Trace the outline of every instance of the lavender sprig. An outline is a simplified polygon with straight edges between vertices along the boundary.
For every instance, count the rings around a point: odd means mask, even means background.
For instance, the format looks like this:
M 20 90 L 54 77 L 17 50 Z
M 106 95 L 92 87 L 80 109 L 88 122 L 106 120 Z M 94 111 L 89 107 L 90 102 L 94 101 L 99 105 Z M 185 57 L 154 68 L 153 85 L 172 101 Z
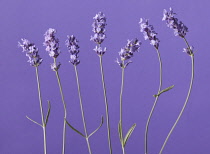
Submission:
M 174 18 L 175 13 L 173 11 L 171 7 L 169 12 L 168 12 L 165 10 L 164 9 L 163 16 L 163 20 L 166 20 L 169 27 L 174 29 L 175 36 L 179 35 L 182 39 L 183 38 L 186 44 L 187 48 L 184 48 L 184 52 L 188 54 L 191 58 L 191 77 L 190 84 L 187 96 L 186 97 L 184 104 L 176 120 L 168 134 L 163 144 L 159 153 L 159 154 L 163 154 L 162 153 L 165 147 L 167 142 L 176 126 L 180 119 L 188 103 L 189 98 L 191 94 L 192 86 L 193 88 L 194 76 L 194 48 L 191 46 L 189 44 L 185 37 L 186 33 L 188 32 L 188 28 L 181 22 L 180 21 L 179 23 L 177 18 Z
M 117 58 L 116 62 L 119 64 L 120 67 L 125 68 L 129 65 L 128 64 L 132 62 L 130 59 L 132 57 L 133 57 L 134 52 L 138 52 L 141 45 L 141 43 L 137 38 L 133 40 L 128 40 L 127 44 L 123 49 L 122 47 L 119 53 L 120 59 L 121 60 L 120 62 Z
M 29 40 L 25 39 L 21 39 L 22 43 L 18 42 L 18 46 L 21 47 L 22 47 L 24 53 L 25 51 L 26 55 L 29 59 L 27 62 L 29 62 L 31 66 L 37 67 L 41 64 L 43 60 L 38 53 L 38 49 L 35 45 L 35 44 L 30 42 Z
M 165 8 L 163 12 L 163 16 L 162 20 L 164 21 L 165 20 L 168 27 L 173 29 L 174 31 L 174 35 L 176 36 L 185 37 L 187 32 L 188 32 L 188 28 L 180 21 L 177 18 L 173 17 L 177 14 L 175 13 L 174 13 L 172 8 L 169 8 L 169 9 L 168 13 L 166 9 Z
M 62 154 L 65 154 L 65 150 L 66 136 L 66 124 L 67 124 L 66 120 L 67 114 L 66 105 L 63 93 L 62 85 L 60 79 L 60 77 L 58 71 L 60 67 L 61 64 L 59 62 L 57 65 L 56 60 L 60 53 L 59 46 L 59 39 L 55 37 L 56 30 L 52 28 L 50 28 L 45 32 L 44 37 L 45 35 L 45 40 L 43 44 L 45 47 L 46 45 L 46 51 L 50 54 L 48 55 L 54 59 L 54 63 L 51 64 L 51 68 L 54 72 L 55 71 L 59 87 L 60 92 L 63 105 L 64 109 L 64 115 L 63 132 L 63 137 L 62 150 Z
M 153 45 L 157 52 L 158 57 L 159 61 L 160 71 L 160 79 L 158 91 L 154 102 L 152 108 L 148 117 L 145 129 L 145 146 L 144 151 L 145 149 L 145 154 L 148 154 L 148 135 L 150 122 L 155 108 L 159 98 L 162 86 L 162 63 L 160 55 L 158 48 L 159 48 L 159 42 L 160 42 L 158 38 L 157 37 L 157 33 L 155 31 L 153 26 L 151 24 L 150 26 L 147 18 L 145 21 L 141 18 L 140 19 L 140 23 L 139 21 L 140 27 L 140 31 L 143 33 L 145 40 L 149 40 L 151 45 Z
M 118 124 L 118 128 L 119 136 L 121 144 L 123 154 L 125 154 L 125 148 L 127 141 L 132 133 L 136 126 L 136 124 L 133 124 L 131 128 L 129 130 L 125 136 L 125 139 L 123 136 L 123 125 L 122 108 L 122 100 L 124 85 L 124 73 L 125 69 L 131 61 L 129 60 L 132 56 L 133 57 L 134 52 L 138 52 L 140 47 L 141 43 L 138 39 L 133 39 L 135 40 L 128 40 L 127 44 L 124 48 L 123 47 L 119 53 L 120 59 L 121 57 L 121 62 L 119 62 L 118 58 L 116 62 L 120 65 L 120 66 L 122 70 L 122 80 L 121 84 L 120 99 L 120 119 Z
M 108 140 L 109 150 L 110 154 L 112 154 L 111 134 L 110 128 L 109 115 L 109 110 L 107 97 L 106 90 L 105 79 L 104 75 L 103 62 L 102 56 L 104 55 L 107 49 L 105 48 L 107 47 L 103 48 L 102 49 L 101 45 L 105 38 L 106 38 L 105 31 L 106 31 L 105 28 L 107 24 L 106 22 L 106 18 L 104 13 L 100 12 L 99 13 L 94 16 L 96 17 L 93 17 L 94 21 L 92 25 L 94 34 L 91 38 L 90 40 L 95 42 L 97 44 L 95 48 L 93 49 L 97 54 L 99 56 L 100 62 L 100 66 L 102 82 L 104 95 L 104 100 L 106 112 L 106 116 L 107 132 Z
M 66 45 L 68 49 L 68 50 L 70 53 L 70 61 L 74 66 L 76 78 L 78 90 L 78 93 L 80 102 L 80 106 L 82 117 L 84 129 L 85 135 L 82 136 L 85 137 L 87 143 L 89 154 L 91 154 L 92 153 L 89 141 L 88 133 L 87 131 L 86 124 L 85 115 L 83 107 L 82 98 L 81 94 L 79 78 L 78 74 L 77 65 L 81 62 L 78 60 L 79 48 L 78 41 L 74 35 L 70 35 L 72 36 L 67 36 L 68 39 L 66 41 Z M 79 131 L 75 129 L 72 130 L 74 130 L 78 133 Z M 69 126 L 71 125 L 68 122 Z M 79 133 L 80 135 L 83 133 Z M 70 128 L 72 128 L 71 126 Z
M 40 108 L 41 114 L 42 124 L 40 124 L 37 122 L 33 120 L 27 116 L 26 116 L 29 120 L 42 127 L 43 131 L 44 149 L 44 154 L 47 154 L 47 145 L 46 132 L 46 128 L 48 121 L 48 120 L 50 113 L 51 105 L 50 107 L 50 103 L 48 100 L 48 112 L 45 120 L 44 115 L 42 101 L 41 92 L 40 83 L 38 67 L 42 62 L 43 61 L 41 57 L 39 56 L 38 52 L 38 48 L 32 43 L 29 40 L 25 39 L 21 39 L 22 41 L 22 43 L 18 42 L 19 47 L 22 47 L 24 53 L 25 52 L 26 52 L 26 56 L 30 59 L 27 61 L 31 64 L 30 65 L 35 67 L 36 71 L 36 75 L 38 90 L 38 94 L 39 98 Z

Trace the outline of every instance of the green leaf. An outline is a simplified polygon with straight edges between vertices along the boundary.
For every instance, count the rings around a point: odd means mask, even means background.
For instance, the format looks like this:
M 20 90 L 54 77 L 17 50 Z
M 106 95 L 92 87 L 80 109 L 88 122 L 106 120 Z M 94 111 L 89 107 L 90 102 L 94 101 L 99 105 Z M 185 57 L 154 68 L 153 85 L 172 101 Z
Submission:
M 65 120 L 69 127 L 80 135 L 84 137 L 85 138 L 87 137 L 75 128 L 65 119 Z
M 28 116 L 25 117 L 34 123 L 42 127 L 44 127 L 42 125 L 28 117 Z
M 121 145 L 125 145 L 124 144 L 122 133 L 122 128 L 121 121 L 119 121 L 118 126 L 118 131 L 121 144 Z
M 103 124 L 103 120 L 104 122 L 103 117 L 102 115 L 101 120 L 101 122 L 97 129 L 91 133 L 88 137 L 89 138 L 90 137 L 100 129 Z
M 124 141 L 124 148 L 126 144 L 131 135 L 134 130 L 136 126 L 136 124 L 133 124 L 132 126 L 128 131 L 125 137 L 123 143 Z
M 165 89 L 161 91 L 157 94 L 156 94 L 152 96 L 157 97 L 161 95 L 161 94 L 170 90 L 175 86 L 173 85 L 169 87 L 168 87 Z
M 45 127 L 47 125 L 50 113 L 51 109 L 51 105 L 49 100 L 48 103 L 48 110 L 45 121 Z

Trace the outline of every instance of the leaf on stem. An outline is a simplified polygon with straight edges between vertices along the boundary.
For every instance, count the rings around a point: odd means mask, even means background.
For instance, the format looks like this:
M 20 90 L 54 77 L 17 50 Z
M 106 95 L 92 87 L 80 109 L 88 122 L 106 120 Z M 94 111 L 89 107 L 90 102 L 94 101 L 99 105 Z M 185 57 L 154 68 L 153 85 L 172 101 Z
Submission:
M 124 144 L 123 141 L 124 143 L 122 133 L 122 128 L 121 121 L 119 121 L 118 126 L 118 131 L 121 144 L 124 145 Z
M 51 109 L 51 105 L 49 100 L 48 103 L 48 110 L 45 121 L 45 127 L 47 125 L 50 113 Z
M 75 128 L 65 119 L 66 122 L 70 128 L 85 138 L 87 137 Z
M 152 96 L 157 97 L 161 95 L 161 94 L 170 90 L 175 86 L 173 85 L 169 87 L 168 87 L 165 89 L 159 92 L 158 94 Z
M 89 135 L 88 138 L 90 137 L 100 129 L 103 124 L 103 115 L 101 118 L 101 122 L 98 128 Z
M 44 127 L 42 125 L 28 117 L 28 116 L 25 117 L 34 123 L 42 127 Z
M 126 144 L 131 135 L 134 130 L 136 126 L 136 124 L 133 124 L 132 126 L 128 131 L 125 137 L 123 143 L 124 141 L 124 146 L 123 144 L 124 148 Z

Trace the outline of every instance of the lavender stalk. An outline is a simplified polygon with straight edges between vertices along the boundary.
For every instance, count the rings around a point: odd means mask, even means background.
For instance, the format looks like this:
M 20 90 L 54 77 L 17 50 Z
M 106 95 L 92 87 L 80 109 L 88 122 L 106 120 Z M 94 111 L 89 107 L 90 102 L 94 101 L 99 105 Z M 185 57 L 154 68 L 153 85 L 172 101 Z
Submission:
M 58 71 L 60 67 L 61 64 L 59 63 L 57 64 L 56 60 L 60 53 L 59 46 L 59 40 L 56 38 L 55 37 L 56 30 L 51 28 L 49 28 L 44 35 L 45 37 L 45 43 L 44 41 L 43 45 L 46 46 L 46 51 L 50 54 L 48 55 L 54 59 L 54 63 L 52 64 L 51 65 L 51 69 L 55 72 L 57 79 L 61 96 L 62 101 L 64 110 L 64 115 L 63 132 L 62 149 L 62 154 L 65 154 L 65 150 L 66 134 L 66 118 L 67 116 L 66 105 L 64 97 L 61 83 L 60 78 Z
M 100 66 L 102 82 L 104 95 L 105 108 L 106 112 L 106 116 L 107 132 L 108 138 L 109 150 L 110 154 L 112 154 L 111 134 L 110 130 L 109 113 L 109 109 L 107 97 L 106 90 L 105 79 L 104 75 L 103 62 L 103 58 L 102 58 L 105 52 L 106 52 L 106 48 L 103 49 L 101 46 L 101 44 L 104 40 L 106 36 L 105 33 L 106 20 L 104 13 L 100 12 L 93 18 L 94 20 L 94 21 L 92 25 L 94 34 L 95 35 L 91 37 L 91 40 L 95 42 L 97 45 L 94 49 L 99 57 L 100 61 Z
M 158 49 L 159 45 L 159 41 L 160 42 L 156 35 L 158 34 L 154 31 L 154 29 L 152 25 L 149 25 L 148 20 L 143 21 L 143 19 L 141 18 L 139 23 L 140 23 L 141 32 L 143 33 L 145 40 L 149 40 L 151 45 L 153 45 L 157 52 L 159 63 L 160 76 L 159 79 L 159 86 L 157 94 L 159 94 L 161 90 L 162 86 L 162 63 L 160 54 Z M 151 119 L 152 116 L 160 95 L 157 95 L 154 102 L 151 110 L 146 124 L 145 133 L 145 154 L 148 154 L 148 136 L 149 126 Z
M 167 12 L 165 9 L 163 15 L 163 20 L 166 20 L 167 24 L 167 26 L 173 29 L 174 31 L 175 36 L 179 36 L 184 39 L 184 40 L 186 44 L 187 48 L 186 49 L 185 47 L 183 52 L 186 52 L 191 58 L 191 78 L 188 93 L 183 106 L 174 124 L 168 134 L 163 144 L 159 153 L 159 154 L 163 154 L 162 153 L 169 138 L 173 131 L 180 119 L 188 103 L 188 102 L 191 92 L 193 86 L 194 76 L 194 53 L 193 48 L 194 47 L 190 46 L 185 37 L 187 32 L 188 32 L 188 28 L 180 21 L 176 18 L 174 17 L 175 13 L 173 11 L 171 7 L 170 10 Z
M 122 99 L 123 95 L 124 83 L 124 77 L 125 69 L 132 61 L 128 60 L 132 57 L 133 57 L 134 52 L 138 52 L 141 44 L 141 42 L 137 40 L 139 39 L 134 39 L 136 40 L 128 40 L 128 41 L 127 45 L 123 48 L 121 50 L 119 53 L 120 58 L 120 62 L 117 58 L 116 62 L 118 63 L 122 70 L 122 75 L 120 95 L 120 118 L 119 122 L 118 127 L 119 136 L 121 144 L 123 154 L 125 154 L 125 147 L 127 142 L 130 137 L 136 126 L 136 124 L 133 124 L 131 128 L 129 130 L 125 136 L 124 138 L 123 135 L 123 116 L 122 112 L 123 106 Z
M 26 56 L 29 58 L 28 62 L 29 62 L 31 66 L 35 67 L 36 73 L 37 85 L 38 89 L 38 93 L 40 105 L 40 110 L 41 114 L 42 124 L 40 124 L 37 122 L 33 120 L 28 117 L 27 118 L 36 124 L 37 124 L 43 128 L 43 132 L 44 148 L 44 154 L 47 154 L 47 148 L 46 131 L 46 127 L 48 120 L 50 112 L 50 103 L 48 102 L 49 107 L 48 109 L 48 113 L 46 117 L 46 121 L 44 118 L 44 115 L 42 101 L 41 93 L 40 84 L 39 74 L 38 67 L 42 62 L 43 61 L 41 57 L 39 56 L 38 52 L 38 48 L 32 43 L 30 43 L 30 41 L 26 39 L 22 39 L 22 45 L 19 41 L 19 46 L 23 48 L 23 52 L 26 52 Z
M 79 78 L 78 74 L 77 65 L 81 62 L 78 59 L 78 53 L 80 52 L 79 49 L 78 41 L 75 37 L 75 36 L 71 35 L 73 36 L 68 36 L 68 39 L 66 40 L 66 44 L 68 48 L 71 55 L 70 56 L 70 61 L 74 66 L 76 78 L 78 90 L 79 99 L 80 103 L 80 107 L 82 116 L 83 125 L 85 134 L 84 136 L 86 140 L 88 148 L 89 154 L 92 154 L 91 148 L 90 146 L 89 139 L 87 131 L 86 124 L 85 116 L 83 106 L 81 94 Z

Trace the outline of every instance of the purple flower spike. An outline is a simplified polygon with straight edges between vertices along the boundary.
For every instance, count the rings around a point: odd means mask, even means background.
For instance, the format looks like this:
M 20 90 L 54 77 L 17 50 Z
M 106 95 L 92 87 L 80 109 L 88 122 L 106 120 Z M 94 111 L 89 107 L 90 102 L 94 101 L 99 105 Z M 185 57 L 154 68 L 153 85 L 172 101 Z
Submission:
M 145 21 L 145 23 L 141 17 L 140 19 L 140 23 L 139 21 L 140 26 L 140 30 L 143 34 L 146 41 L 147 39 L 150 40 L 150 44 L 153 45 L 157 50 L 159 46 L 159 42 L 160 42 L 158 38 L 156 36 L 157 34 L 154 30 L 153 26 L 151 25 L 149 25 L 148 20 L 147 18 Z
M 183 48 L 183 52 L 187 53 L 188 55 L 192 55 L 194 51 L 194 47 L 192 46 L 189 47 L 191 48 Z
M 133 57 L 134 52 L 138 52 L 141 44 L 140 40 L 139 42 L 138 39 L 134 39 L 136 40 L 128 40 L 127 44 L 124 48 L 123 47 L 119 53 L 120 59 L 121 57 L 121 62 L 117 59 L 116 61 L 120 66 L 121 67 L 125 68 L 128 64 L 132 62 L 132 61 L 129 60 L 132 56 Z M 128 60 L 130 61 L 124 62 L 127 60 Z
M 56 58 L 58 57 L 60 53 L 59 46 L 59 39 L 55 38 L 55 36 L 56 30 L 51 28 L 49 28 L 44 35 L 45 37 L 45 43 L 44 41 L 43 45 L 46 46 L 46 50 L 49 54 L 50 57 Z
M 174 34 L 175 36 L 179 36 L 183 38 L 184 38 L 187 32 L 188 32 L 188 28 L 180 21 L 176 18 L 173 16 L 177 14 L 173 12 L 172 8 L 171 7 L 168 13 L 167 10 L 164 9 L 163 15 L 163 19 L 161 20 L 165 20 L 168 27 L 173 29 L 174 30 Z
M 26 39 L 21 39 L 22 41 L 22 45 L 19 41 L 17 46 L 22 47 L 24 53 L 25 52 L 26 52 L 26 56 L 29 58 L 28 62 L 29 62 L 31 66 L 37 67 L 41 64 L 43 60 L 38 53 L 38 48 L 33 44 L 35 43 L 30 43 L 30 41 Z
M 91 40 L 98 44 L 101 44 L 104 40 L 106 36 L 105 33 L 105 26 L 107 25 L 106 22 L 106 18 L 104 13 L 100 12 L 94 17 L 93 16 L 94 21 L 92 25 L 94 34 L 95 35 L 91 36 L 91 37 L 90 41 Z
M 75 64 L 75 66 L 79 64 L 80 62 L 78 59 L 78 53 L 80 52 L 79 49 L 78 41 L 74 35 L 70 35 L 72 36 L 67 36 L 68 38 L 66 41 L 66 45 L 71 55 L 70 54 L 70 59 L 69 63 L 70 61 L 74 66 Z

